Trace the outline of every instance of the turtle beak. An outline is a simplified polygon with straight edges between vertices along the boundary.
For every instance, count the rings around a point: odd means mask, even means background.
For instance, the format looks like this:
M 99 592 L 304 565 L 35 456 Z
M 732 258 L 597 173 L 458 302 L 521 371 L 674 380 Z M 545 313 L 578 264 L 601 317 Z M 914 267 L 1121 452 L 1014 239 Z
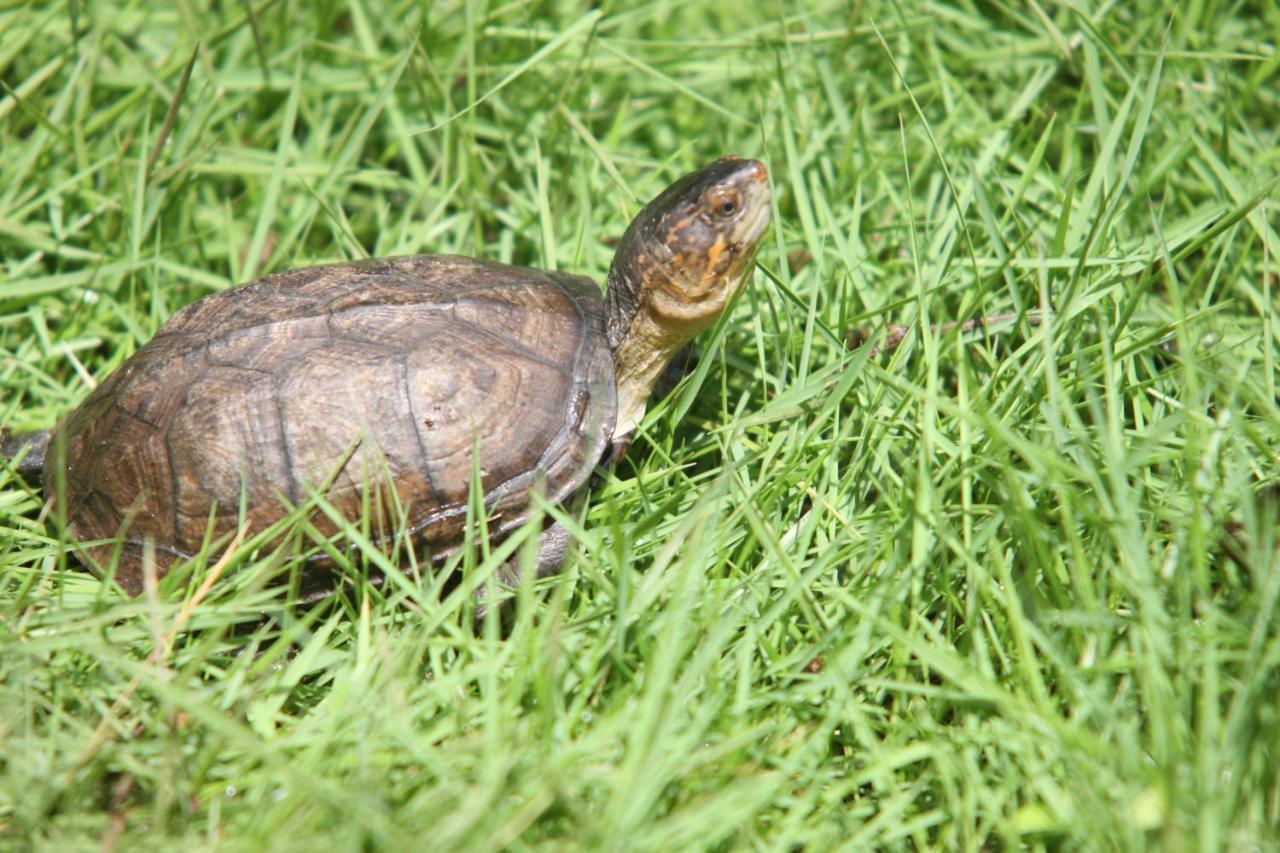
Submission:
M 769 186 L 767 169 L 763 163 L 755 160 L 743 160 L 737 176 L 746 211 L 734 231 L 733 240 L 745 247 L 753 247 L 761 238 L 767 229 L 771 219 L 771 191 Z

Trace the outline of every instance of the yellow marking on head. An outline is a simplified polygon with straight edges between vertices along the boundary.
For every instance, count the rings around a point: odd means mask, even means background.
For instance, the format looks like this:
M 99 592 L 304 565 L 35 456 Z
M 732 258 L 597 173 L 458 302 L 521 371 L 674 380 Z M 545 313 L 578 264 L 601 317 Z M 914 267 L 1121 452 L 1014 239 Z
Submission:
M 671 228 L 666 239 L 667 244 L 671 246 L 678 242 L 682 233 L 692 220 L 694 218 L 690 216 L 682 219 Z
M 726 248 L 725 238 L 723 233 L 717 234 L 715 243 L 707 249 L 708 262 L 707 267 L 713 270 L 716 268 L 719 258 Z

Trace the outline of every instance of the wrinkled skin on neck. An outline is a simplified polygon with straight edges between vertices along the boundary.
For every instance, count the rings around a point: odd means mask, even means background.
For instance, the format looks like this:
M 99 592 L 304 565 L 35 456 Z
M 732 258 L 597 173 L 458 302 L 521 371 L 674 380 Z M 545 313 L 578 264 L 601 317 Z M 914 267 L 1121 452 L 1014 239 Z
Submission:
M 614 441 L 627 441 L 642 417 L 654 383 L 675 354 L 701 332 L 710 327 L 729 304 L 751 269 L 751 259 L 771 219 L 770 194 L 765 166 L 757 161 L 726 157 L 680 179 L 646 206 L 630 225 L 617 250 L 607 282 L 607 330 L 616 366 L 619 412 Z

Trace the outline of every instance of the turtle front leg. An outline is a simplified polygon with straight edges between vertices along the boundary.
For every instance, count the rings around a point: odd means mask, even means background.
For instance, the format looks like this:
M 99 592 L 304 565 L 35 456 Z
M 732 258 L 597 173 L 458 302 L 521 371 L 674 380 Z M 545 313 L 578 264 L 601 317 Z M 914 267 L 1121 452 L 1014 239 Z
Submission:
M 560 572 L 573 540 L 568 529 L 559 522 L 554 522 L 545 529 L 540 536 L 535 564 L 535 578 L 542 578 Z
M 492 579 L 477 589 L 474 594 L 476 601 L 475 618 L 478 623 L 483 617 L 490 603 L 496 600 L 501 607 L 502 599 L 494 594 L 498 588 L 517 588 L 520 584 L 559 573 L 572 543 L 572 537 L 568 529 L 560 522 L 553 522 L 540 533 L 533 574 L 530 578 L 522 569 L 520 553 L 515 555 L 496 571 Z

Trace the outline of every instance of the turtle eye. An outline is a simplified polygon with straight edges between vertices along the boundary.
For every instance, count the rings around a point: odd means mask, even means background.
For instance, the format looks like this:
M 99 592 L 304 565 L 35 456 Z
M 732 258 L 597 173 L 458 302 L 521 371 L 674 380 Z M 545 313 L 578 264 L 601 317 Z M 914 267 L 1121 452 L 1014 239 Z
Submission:
M 711 210 L 714 215 L 720 218 L 730 218 L 738 212 L 740 205 L 739 199 L 735 193 L 728 192 L 718 194 L 711 199 Z

